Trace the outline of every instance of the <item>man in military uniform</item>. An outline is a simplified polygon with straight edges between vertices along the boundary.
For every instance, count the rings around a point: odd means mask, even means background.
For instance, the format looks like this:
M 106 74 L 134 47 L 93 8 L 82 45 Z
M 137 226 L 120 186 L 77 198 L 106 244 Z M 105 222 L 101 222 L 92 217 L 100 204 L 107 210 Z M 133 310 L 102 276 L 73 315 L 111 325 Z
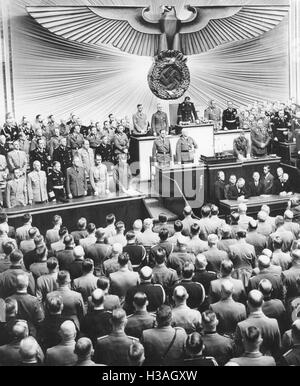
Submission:
M 30 153 L 30 160 L 31 170 L 33 167 L 33 165 L 35 161 L 39 161 L 41 165 L 41 170 L 45 171 L 46 172 L 48 171 L 48 167 L 50 167 L 51 163 L 51 159 L 50 155 L 46 151 L 46 144 L 44 139 L 39 139 L 37 143 L 38 147 Z
M 157 106 L 157 112 L 152 115 L 151 125 L 151 129 L 154 136 L 158 136 L 161 130 L 164 129 L 168 134 L 169 130 L 169 126 L 168 117 L 166 113 L 162 111 L 162 106 L 163 105 L 159 104 Z
M 280 142 L 288 142 L 289 140 L 290 135 L 291 123 L 290 115 L 285 112 L 283 109 L 278 112 L 278 116 L 274 116 L 276 117 L 272 120 L 272 125 L 274 140 Z
M 27 157 L 25 152 L 20 150 L 20 145 L 19 141 L 14 141 L 13 145 L 14 149 L 7 154 L 7 162 L 10 173 L 13 174 L 15 169 L 19 169 L 22 174 L 22 175 L 26 175 L 27 167 Z
M 28 200 L 29 206 L 33 203 L 44 203 L 48 201 L 47 185 L 47 181 L 46 172 L 41 169 L 41 163 L 37 160 L 33 162 L 33 171 L 28 174 L 27 182 Z
M 108 366 L 130 366 L 131 364 L 129 357 L 129 349 L 133 342 L 140 342 L 137 338 L 130 336 L 126 335 L 124 330 L 127 323 L 126 313 L 122 308 L 117 308 L 112 311 L 111 321 L 112 329 L 111 334 L 98 338 L 95 348 L 94 361 L 99 364 L 104 364 Z
M 109 194 L 109 180 L 107 171 L 107 167 L 103 164 L 102 163 L 102 159 L 101 155 L 96 155 L 96 159 L 95 160 L 96 166 L 95 166 L 90 169 L 90 182 L 94 192 L 95 197 L 96 196 L 104 196 L 108 194 Z
M 70 147 L 72 151 L 73 156 L 74 154 L 77 150 L 81 148 L 84 142 L 84 138 L 80 131 L 80 125 L 76 124 L 74 128 L 74 132 L 68 136 L 68 147 Z
M 186 129 L 182 129 L 182 134 L 177 143 L 176 148 L 176 158 L 178 163 L 193 163 L 194 161 L 195 149 L 199 148 L 197 144 L 192 137 L 188 136 Z
M 262 119 L 257 120 L 257 126 L 252 128 L 251 131 L 251 141 L 252 143 L 251 148 L 251 152 L 252 156 L 257 157 L 263 157 L 267 155 L 268 153 L 268 147 L 271 140 L 270 136 L 269 135 L 268 130 L 265 126 Z
M 155 162 L 158 162 L 159 166 L 164 166 L 169 167 L 172 159 L 172 154 L 171 145 L 169 139 L 165 137 L 167 133 L 165 129 L 160 130 L 160 136 L 156 139 L 155 140 L 153 144 L 152 155 Z
M 18 168 L 17 167 L 14 171 L 14 178 L 11 180 L 7 182 L 6 189 L 6 204 L 7 208 L 11 208 L 22 205 L 22 206 L 26 206 L 27 204 L 27 191 L 26 180 L 22 175 L 22 171 Z
M 66 147 L 67 143 L 67 139 L 63 136 L 60 140 L 60 144 L 58 148 L 54 150 L 53 155 L 53 162 L 56 161 L 60 162 L 62 174 L 63 173 L 65 177 L 66 176 L 66 172 L 68 168 L 72 166 L 72 153 L 70 149 Z
M 291 350 L 287 351 L 283 356 L 279 364 L 282 366 L 300 366 L 300 319 L 298 319 L 293 322 L 292 329 L 291 328 L 293 346 Z
M 183 123 L 188 122 L 190 123 L 198 121 L 198 118 L 196 110 L 194 105 L 191 101 L 190 97 L 186 96 L 188 97 L 185 97 L 184 102 L 179 104 L 178 109 L 178 123 L 179 125 Z
M 87 185 L 86 174 L 84 168 L 80 166 L 81 162 L 79 157 L 75 156 L 73 160 L 73 166 L 69 168 L 68 167 L 67 173 L 66 186 L 66 190 L 69 198 L 72 199 L 73 197 L 76 198 L 80 197 L 87 196 Z
M 48 192 L 49 198 L 52 202 L 54 200 L 64 202 L 64 203 L 69 201 L 66 197 L 64 183 L 65 185 L 65 179 L 63 174 L 61 170 L 61 166 L 60 162 L 56 161 L 53 164 L 53 166 L 52 170 L 48 175 Z
M 227 109 L 223 111 L 222 120 L 222 129 L 225 130 L 238 130 L 239 128 L 239 119 L 237 111 L 234 107 L 233 109 L 233 104 L 230 100 L 227 105 L 228 105 L 228 108 Z
M 143 106 L 140 104 L 138 104 L 137 107 L 137 111 L 134 115 L 133 113 L 133 126 L 132 135 L 137 136 L 139 136 L 146 135 L 148 130 L 148 122 L 146 114 L 143 111 Z
M 215 100 L 211 100 L 209 105 L 207 109 L 205 109 L 204 114 L 204 118 L 209 121 L 213 121 L 214 123 L 214 128 L 218 130 L 221 125 L 222 119 L 222 112 L 220 108 L 218 107 L 217 106 Z
M 233 152 L 235 156 L 239 159 L 243 159 L 251 157 L 250 156 L 250 145 L 248 140 L 245 136 L 245 132 L 243 131 L 242 130 L 239 136 L 240 137 L 235 138 L 233 142 Z

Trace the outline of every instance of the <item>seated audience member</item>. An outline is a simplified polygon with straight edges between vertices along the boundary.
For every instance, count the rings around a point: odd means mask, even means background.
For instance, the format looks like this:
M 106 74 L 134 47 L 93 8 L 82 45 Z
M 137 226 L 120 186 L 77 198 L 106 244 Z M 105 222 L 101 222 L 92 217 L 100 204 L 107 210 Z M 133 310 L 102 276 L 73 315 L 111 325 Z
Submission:
M 160 284 L 165 290 L 167 295 L 170 295 L 172 289 L 175 284 L 179 279 L 176 270 L 173 269 L 166 266 L 166 251 L 162 248 L 157 248 L 154 255 L 155 261 L 155 265 L 152 271 L 152 282 L 155 284 Z
M 242 320 L 246 319 L 246 309 L 244 305 L 233 300 L 234 284 L 229 280 L 224 280 L 221 285 L 221 298 L 219 302 L 210 305 L 210 309 L 215 313 L 219 322 L 217 330 L 220 334 L 227 334 L 231 336 L 233 335 L 236 329 L 237 324 Z
M 4 245 L 9 242 L 14 244 L 15 246 L 16 249 L 17 247 L 16 243 L 14 239 L 8 237 L 8 229 L 6 225 L 4 224 L 0 224 L 0 260 L 4 255 Z
M 96 276 L 100 276 L 103 272 L 103 262 L 110 257 L 112 249 L 110 245 L 106 244 L 105 243 L 105 229 L 103 228 L 98 228 L 95 233 L 96 239 L 97 240 L 95 244 L 90 245 L 86 250 L 86 258 L 90 258 L 94 261 L 95 271 Z
M 172 311 L 170 307 L 166 305 L 162 305 L 157 311 L 156 317 L 157 327 L 143 331 L 143 334 L 141 340 L 145 349 L 145 365 L 166 365 L 164 366 L 176 364 L 184 358 L 185 344 L 187 336 L 185 330 L 180 327 L 172 327 Z M 171 341 L 173 341 L 172 347 L 169 347 Z
M 215 313 L 209 310 L 202 313 L 202 321 L 203 331 L 202 338 L 204 346 L 203 355 L 214 357 L 219 366 L 222 366 L 226 363 L 232 358 L 233 354 L 233 341 L 228 337 L 223 336 L 217 333 L 218 320 Z
M 222 226 L 220 230 L 220 238 L 221 238 L 218 242 L 217 247 L 219 250 L 224 251 L 228 254 L 230 253 L 230 246 L 236 244 L 237 242 L 235 235 L 236 234 L 232 235 L 232 227 L 226 224 Z
M 57 215 L 54 215 L 52 222 L 53 226 L 53 228 L 46 231 L 45 240 L 46 245 L 48 249 L 50 249 L 52 244 L 59 241 L 60 239 L 59 235 L 59 231 L 62 225 L 62 220 L 61 216 Z
M 153 229 L 153 232 L 159 234 L 162 229 L 167 229 L 168 231 L 168 237 L 172 237 L 174 234 L 175 233 L 173 225 L 169 224 L 168 222 L 168 218 L 164 213 L 160 213 L 158 219 L 158 224 L 155 225 Z
M 116 235 L 112 236 L 113 237 L 108 238 L 108 243 L 111 245 L 118 243 L 122 245 L 122 247 L 125 247 L 127 243 L 127 240 L 124 234 L 125 232 L 125 225 L 123 221 L 118 221 L 116 224 Z
M 253 326 L 260 330 L 263 341 L 261 345 L 261 352 L 264 356 L 269 351 L 276 360 L 279 354 L 281 338 L 277 320 L 269 318 L 262 313 L 263 297 L 261 292 L 257 290 L 252 290 L 248 295 L 248 299 L 247 304 L 249 312 L 247 319 L 238 323 L 235 335 L 235 340 L 236 352 L 239 356 L 244 352 L 243 343 L 243 337 L 248 328 Z
M 74 366 L 84 367 L 97 366 L 101 366 L 100 364 L 98 365 L 94 362 L 93 362 L 91 358 L 93 357 L 94 353 L 94 351 L 92 343 L 90 339 L 86 338 L 81 338 L 76 342 L 74 352 L 77 356 L 77 362 Z
M 59 236 L 59 241 L 56 242 L 51 244 L 50 250 L 55 256 L 56 254 L 56 253 L 60 251 L 65 250 L 65 246 L 64 241 L 65 236 L 68 235 L 68 229 L 64 226 L 62 226 L 59 230 L 58 234 Z
M 229 184 L 225 185 L 224 193 L 225 195 L 225 199 L 229 199 L 228 193 L 230 192 L 228 191 L 235 190 L 237 181 L 237 179 L 236 175 L 230 175 L 229 180 Z
M 262 180 L 264 187 L 263 194 L 268 195 L 272 194 L 273 190 L 274 182 L 274 177 L 271 173 L 271 169 L 269 165 L 265 165 L 263 168 L 263 175 Z
M 147 330 L 155 327 L 156 317 L 154 313 L 148 313 L 148 307 L 149 303 L 147 295 L 143 292 L 138 292 L 134 294 L 133 300 L 134 312 L 130 315 L 128 315 L 127 322 L 125 329 L 125 334 L 136 337 L 138 339 L 140 339 L 144 330 Z
M 225 365 L 229 366 L 231 362 L 235 363 L 240 366 L 276 366 L 274 358 L 270 356 L 265 355 L 264 356 L 260 350 L 263 340 L 260 329 L 254 326 L 250 326 L 245 329 L 242 339 L 243 349 L 243 355 L 237 358 L 233 358 Z
M 74 366 L 77 361 L 77 356 L 74 352 L 76 341 L 75 342 L 76 334 L 76 327 L 74 323 L 70 320 L 65 320 L 61 325 L 59 329 L 59 334 L 61 338 L 60 343 L 54 346 L 47 349 L 45 357 L 45 364 L 48 366 Z
M 9 225 L 8 222 L 8 217 L 6 213 L 4 212 L 0 212 L 0 224 L 4 224 L 7 228 L 8 230 L 7 235 L 8 233 L 8 237 L 16 239 L 15 238 L 15 232 L 16 234 L 15 228 Z
M 36 285 L 36 296 L 41 303 L 44 303 L 46 299 L 47 294 L 54 291 L 58 288 L 57 277 L 57 276 L 59 269 L 58 260 L 54 257 L 52 257 L 47 260 L 47 266 L 48 272 L 37 278 Z
M 123 249 L 123 253 L 128 253 L 133 269 L 133 270 L 138 271 L 142 266 L 146 264 L 146 252 L 145 248 L 141 245 L 137 245 L 137 239 L 135 234 L 132 230 L 126 233 L 126 236 L 127 244 Z
M 214 224 L 212 223 L 211 222 L 211 206 L 209 205 L 203 205 L 201 209 L 201 218 L 198 222 L 198 223 L 200 227 L 200 238 L 203 240 L 207 241 L 208 235 L 216 233 L 216 229 Z
M 246 299 L 246 295 L 245 288 L 242 281 L 238 279 L 233 278 L 232 275 L 234 271 L 234 267 L 231 260 L 224 260 L 221 264 L 220 274 L 220 278 L 211 281 L 210 286 L 209 293 L 210 303 L 215 303 L 221 300 L 221 291 L 223 283 L 229 281 L 233 284 L 233 293 L 232 295 L 234 300 L 241 303 L 244 303 Z
M 293 323 L 291 331 L 293 344 L 293 345 L 292 349 L 285 353 L 282 357 L 279 363 L 280 366 L 299 366 L 300 360 L 300 348 L 299 350 L 300 342 L 300 320 L 297 320 Z
M 81 294 L 72 290 L 71 290 L 70 286 L 71 282 L 70 275 L 68 271 L 59 271 L 57 278 L 58 288 L 54 291 L 47 294 L 46 301 L 52 296 L 61 296 L 63 300 L 63 305 L 64 305 L 62 313 L 63 316 L 67 317 L 73 321 L 78 329 L 80 328 L 80 323 L 84 315 L 85 310 L 84 305 L 83 299 Z
M 35 294 L 35 284 L 34 279 L 32 274 L 25 271 L 23 264 L 23 254 L 18 250 L 14 250 L 10 255 L 10 260 L 11 264 L 9 268 L 0 274 L 0 298 L 5 299 L 8 297 L 13 295 L 16 291 L 16 284 L 18 275 L 24 274 L 28 275 L 29 282 L 28 287 L 28 293 L 34 296 Z
M 79 245 L 85 250 L 90 246 L 96 243 L 97 240 L 95 235 L 96 231 L 96 227 L 94 223 L 89 223 L 86 228 L 86 230 L 88 234 L 85 238 L 81 238 L 79 241 Z
M 277 319 L 281 335 L 287 330 L 287 315 L 286 310 L 281 300 L 276 298 L 272 298 L 272 294 L 273 288 L 272 283 L 267 279 L 262 279 L 259 284 L 259 291 L 263 294 L 264 300 L 262 308 L 263 312 L 267 317 Z
M 223 171 L 218 171 L 217 176 L 217 180 L 214 184 L 214 202 L 216 202 L 216 204 L 219 204 L 221 200 L 225 200 L 225 175 Z
M 135 367 L 143 366 L 143 364 L 145 360 L 145 356 L 144 349 L 143 345 L 137 342 L 134 342 L 129 348 L 128 357 L 129 355 L 130 365 L 133 366 L 137 366 Z
M 240 216 L 238 223 L 239 227 L 243 229 L 248 230 L 248 227 L 249 223 L 253 218 L 249 216 L 247 216 L 247 212 L 248 208 L 246 204 L 244 203 L 240 203 L 238 207 L 238 211 Z
M 187 301 L 189 296 L 185 287 L 181 286 L 174 287 L 173 296 L 173 300 L 175 304 L 172 310 L 172 320 L 174 326 L 181 327 L 185 330 L 187 334 L 197 331 L 201 331 L 201 315 L 198 310 L 194 310 L 187 306 Z
M 38 333 L 38 339 L 44 351 L 51 347 L 58 345 L 60 343 L 61 339 L 59 332 L 60 327 L 62 323 L 66 320 L 66 317 L 62 316 L 63 303 L 63 299 L 59 296 L 49 296 L 45 304 L 45 319 L 40 323 L 40 327 Z
M 178 286 L 181 286 L 185 288 L 189 296 L 187 300 L 187 304 L 190 308 L 195 309 L 199 309 L 205 300 L 205 291 L 203 286 L 201 283 L 193 281 L 195 267 L 192 263 L 185 263 L 182 270 L 182 278 L 179 282 L 175 284 L 174 289 Z
M 241 200 L 249 198 L 249 194 L 245 185 L 246 184 L 244 179 L 242 178 L 241 178 L 237 181 L 236 185 L 230 186 L 227 192 L 227 199 L 230 200 Z
M 149 218 L 148 218 L 143 221 L 143 225 L 144 231 L 139 235 L 138 239 L 139 243 L 143 245 L 146 249 L 146 247 L 150 247 L 158 243 L 159 241 L 159 237 L 157 233 L 153 232 L 153 220 Z
M 118 271 L 114 272 L 109 275 L 110 283 L 110 292 L 111 294 L 119 296 L 121 303 L 123 303 L 128 290 L 132 287 L 135 287 L 140 282 L 139 275 L 137 272 L 130 271 L 128 267 L 129 257 L 127 253 L 121 253 L 118 258 L 118 262 L 120 267 Z
M 111 318 L 112 332 L 108 335 L 98 338 L 97 343 L 95 348 L 94 361 L 97 363 L 104 364 L 110 366 L 126 366 L 130 365 L 130 361 L 128 353 L 130 345 L 134 342 L 140 342 L 137 338 L 130 336 L 126 335 L 125 330 L 127 322 L 126 312 L 123 309 L 119 308 L 113 310 Z
M 208 244 L 209 248 L 208 251 L 207 251 L 202 254 L 206 257 L 208 264 L 208 270 L 218 273 L 220 272 L 220 267 L 223 260 L 228 260 L 228 256 L 227 252 L 218 249 L 218 245 L 219 239 L 217 235 L 213 234 L 208 236 Z
M 163 288 L 160 284 L 152 284 L 152 270 L 149 266 L 145 266 L 139 271 L 140 283 L 128 289 L 126 294 L 124 308 L 127 314 L 131 314 L 134 310 L 133 303 L 134 296 L 136 292 L 141 292 L 146 294 L 148 299 L 148 310 L 151 312 L 155 312 L 161 305 L 165 303 L 166 299 L 165 292 Z
M 71 233 L 72 236 L 76 245 L 79 245 L 79 240 L 86 238 L 88 235 L 88 233 L 86 229 L 87 225 L 87 221 L 86 218 L 83 217 L 79 219 L 77 223 L 77 229 Z
M 248 187 L 248 192 L 250 197 L 254 197 L 261 196 L 263 193 L 264 195 L 264 185 L 262 181 L 260 179 L 260 175 L 258 172 L 254 172 L 253 175 L 253 179 L 249 182 Z
M 257 256 L 261 255 L 263 250 L 267 247 L 267 237 L 257 232 L 258 224 L 258 222 L 253 219 L 252 218 L 249 222 L 248 231 L 247 235 L 246 240 L 247 243 L 254 246 L 256 256 Z
M 74 278 L 73 285 L 73 289 L 78 292 L 81 293 L 84 303 L 87 304 L 88 300 L 89 297 L 92 293 L 97 287 L 97 282 L 98 278 L 94 275 L 94 265 L 93 260 L 89 259 L 84 259 L 81 267 L 82 271 L 82 275 L 75 279 Z M 80 248 L 82 247 L 78 247 L 76 248 Z
M 290 253 L 288 252 L 283 252 L 282 248 L 283 244 L 283 242 L 280 236 L 276 236 L 273 240 L 272 249 L 273 249 L 272 262 L 274 265 L 282 267 L 282 271 L 285 271 L 289 269 L 292 263 L 292 258 Z
M 203 341 L 200 334 L 197 331 L 187 336 L 186 345 L 186 358 L 180 362 L 180 366 L 188 366 L 213 367 L 218 366 L 217 362 L 216 362 L 215 358 L 202 355 L 205 348 Z
M 89 311 L 87 313 L 83 319 L 81 325 L 81 333 L 85 336 L 91 339 L 94 347 L 97 343 L 97 338 L 107 335 L 111 332 L 110 318 L 112 313 L 104 309 L 104 300 L 105 296 L 103 290 L 96 288 L 91 295 L 92 305 L 92 309 Z

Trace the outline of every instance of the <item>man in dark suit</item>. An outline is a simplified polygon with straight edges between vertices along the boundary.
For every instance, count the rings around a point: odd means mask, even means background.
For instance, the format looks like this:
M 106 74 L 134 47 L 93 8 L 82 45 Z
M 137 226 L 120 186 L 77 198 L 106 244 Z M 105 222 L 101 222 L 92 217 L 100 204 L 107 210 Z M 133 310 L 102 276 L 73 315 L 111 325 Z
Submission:
M 80 159 L 78 156 L 74 156 L 73 162 L 73 166 L 67 169 L 66 189 L 69 199 L 73 198 L 82 197 L 87 195 L 87 185 L 86 174 L 84 168 L 80 166 Z
M 300 275 L 300 250 L 298 249 L 297 249 L 292 252 L 292 267 L 282 273 L 283 282 L 286 289 L 286 299 L 288 300 L 300 295 L 299 294 L 298 289 L 298 285 L 297 281 Z
M 248 190 L 245 185 L 245 181 L 243 178 L 239 178 L 236 184 L 236 185 L 229 186 L 227 193 L 227 199 L 230 200 L 236 200 L 240 198 L 241 199 L 245 199 L 249 198 L 249 194 Z
M 249 293 L 247 303 L 249 311 L 249 315 L 247 319 L 239 323 L 238 323 L 235 335 L 235 343 L 236 349 L 238 354 L 243 354 L 243 349 L 242 338 L 249 327 L 253 326 L 259 329 L 261 333 L 263 341 L 261 348 L 261 352 L 264 354 L 270 352 L 275 359 L 278 358 L 280 347 L 281 338 L 277 320 L 269 318 L 265 316 L 262 310 L 263 300 L 263 296 L 261 292 L 257 290 L 254 290 Z
M 223 111 L 222 120 L 222 129 L 225 130 L 238 130 L 240 123 L 237 111 L 234 107 L 233 109 L 233 103 L 230 101 L 227 102 L 228 107 L 227 109 Z
M 95 271 L 96 276 L 101 276 L 102 273 L 103 275 L 103 262 L 110 257 L 112 251 L 112 247 L 110 245 L 106 244 L 105 243 L 105 228 L 98 228 L 95 233 L 96 241 L 97 239 L 96 243 L 91 245 L 87 247 L 86 252 L 86 258 L 88 258 L 94 261 Z
M 262 195 L 264 192 L 264 186 L 263 182 L 260 181 L 260 175 L 258 172 L 254 172 L 253 175 L 253 180 L 250 181 L 248 185 L 248 192 L 250 197 L 254 197 Z
M 210 309 L 215 313 L 219 322 L 217 329 L 220 334 L 227 334 L 231 335 L 235 332 L 237 324 L 241 321 L 246 319 L 246 309 L 244 304 L 234 301 L 232 297 L 233 293 L 234 287 L 232 282 L 228 280 L 224 280 L 221 285 L 221 300 L 218 302 L 210 305 Z
M 273 190 L 274 181 L 274 177 L 270 172 L 270 167 L 269 165 L 265 165 L 263 168 L 263 176 L 262 180 L 264 187 L 263 195 L 264 194 L 268 194 L 266 195 L 272 194 Z
M 214 201 L 217 205 L 221 200 L 225 200 L 225 175 L 223 171 L 219 171 L 217 174 L 217 180 L 214 184 Z
M 198 121 L 198 118 L 194 103 L 192 103 L 190 97 L 189 96 L 185 97 L 184 102 L 180 103 L 178 107 L 178 122 L 176 123 L 180 124 L 183 122 L 188 122 L 192 123 L 193 122 Z
M 124 310 L 119 308 L 112 311 L 111 323 L 112 327 L 112 332 L 108 335 L 98 338 L 97 343 L 95 349 L 94 361 L 99 364 L 105 364 L 109 366 L 127 366 L 131 364 L 130 361 L 128 351 L 129 353 L 129 348 L 133 342 L 140 342 L 137 338 L 131 336 L 127 336 L 124 330 L 126 326 L 127 321 L 126 314 Z
M 65 270 L 69 271 L 71 265 L 75 260 L 74 251 L 75 245 L 73 237 L 70 235 L 66 235 L 64 239 L 65 249 L 61 251 L 57 252 L 56 256 L 59 263 L 60 270 Z

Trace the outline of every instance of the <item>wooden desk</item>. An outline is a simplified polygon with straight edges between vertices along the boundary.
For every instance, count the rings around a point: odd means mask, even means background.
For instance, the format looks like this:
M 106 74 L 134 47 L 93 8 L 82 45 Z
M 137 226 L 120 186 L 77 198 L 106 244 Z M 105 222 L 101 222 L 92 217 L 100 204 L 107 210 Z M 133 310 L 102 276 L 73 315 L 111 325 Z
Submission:
M 156 137 L 152 136 L 147 137 L 132 137 L 130 147 L 131 163 L 136 161 L 137 165 L 134 168 L 135 170 L 140 169 L 139 176 L 141 181 L 149 181 L 151 176 L 150 169 L 150 158 L 152 154 L 153 143 Z M 201 155 L 210 156 L 214 156 L 214 130 L 213 125 L 208 124 L 206 125 L 200 125 L 184 126 L 188 133 L 188 135 L 192 137 L 198 145 L 198 148 L 195 153 L 195 160 L 199 160 Z M 176 145 L 180 135 L 170 135 L 168 137 L 170 141 L 173 155 L 176 153 Z
M 236 139 L 240 134 L 243 130 L 221 131 L 223 130 L 214 133 L 214 145 L 215 153 L 230 152 L 234 151 L 233 150 L 233 145 L 234 139 Z M 251 139 L 250 130 L 244 130 L 245 134 L 245 136 L 248 140 L 251 148 Z
M 164 168 L 157 166 L 155 167 L 154 186 L 154 191 L 152 192 L 152 196 L 157 196 L 163 199 L 165 206 L 170 210 L 180 216 L 182 215 L 182 211 L 185 205 L 183 194 L 187 200 L 189 205 L 194 209 L 200 208 L 204 202 L 204 163 L 199 163 L 197 164 L 175 165 L 169 168 Z
M 262 205 L 266 204 L 270 207 L 272 216 L 278 215 L 282 215 L 283 211 L 287 208 L 287 204 L 291 197 L 290 196 L 284 197 L 279 196 L 275 195 L 271 195 L 267 197 L 252 197 L 244 201 L 247 205 L 248 209 L 247 214 L 252 215 L 256 215 L 260 210 Z M 220 209 L 222 214 L 228 215 L 234 211 L 238 211 L 238 206 L 240 202 L 236 200 L 224 200 L 220 202 Z
M 295 142 L 286 143 L 282 142 L 280 142 L 276 144 L 276 154 L 280 155 L 282 159 L 282 162 L 288 164 L 292 164 L 292 158 L 297 158 L 297 146 Z
M 214 184 L 217 180 L 217 175 L 219 171 L 224 171 L 225 175 L 225 181 L 227 185 L 229 178 L 231 174 L 235 174 L 239 178 L 244 178 L 247 182 L 251 179 L 254 171 L 258 171 L 262 176 L 264 165 L 270 165 L 271 169 L 271 173 L 276 177 L 276 169 L 280 164 L 281 158 L 278 157 L 274 158 L 268 156 L 257 159 L 252 159 L 242 162 L 238 160 L 235 162 L 217 164 L 213 164 L 205 163 L 205 183 L 206 191 L 205 198 L 207 202 L 215 202 L 214 191 Z

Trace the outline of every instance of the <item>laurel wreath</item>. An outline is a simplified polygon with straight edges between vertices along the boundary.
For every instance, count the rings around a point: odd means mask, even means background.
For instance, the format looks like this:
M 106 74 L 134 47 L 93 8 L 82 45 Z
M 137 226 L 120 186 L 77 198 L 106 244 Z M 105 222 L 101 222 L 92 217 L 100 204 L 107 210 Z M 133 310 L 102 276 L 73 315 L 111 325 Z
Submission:
M 148 83 L 151 90 L 154 94 L 161 99 L 167 100 L 180 98 L 187 90 L 190 84 L 190 73 L 188 68 L 186 64 L 186 59 L 180 51 L 170 50 L 168 51 L 164 51 L 159 54 L 154 64 L 151 68 L 148 75 Z M 173 64 L 177 69 L 181 75 L 181 79 L 180 86 L 171 90 L 167 90 L 166 88 L 160 81 L 161 72 L 169 65 L 172 58 L 174 60 Z

